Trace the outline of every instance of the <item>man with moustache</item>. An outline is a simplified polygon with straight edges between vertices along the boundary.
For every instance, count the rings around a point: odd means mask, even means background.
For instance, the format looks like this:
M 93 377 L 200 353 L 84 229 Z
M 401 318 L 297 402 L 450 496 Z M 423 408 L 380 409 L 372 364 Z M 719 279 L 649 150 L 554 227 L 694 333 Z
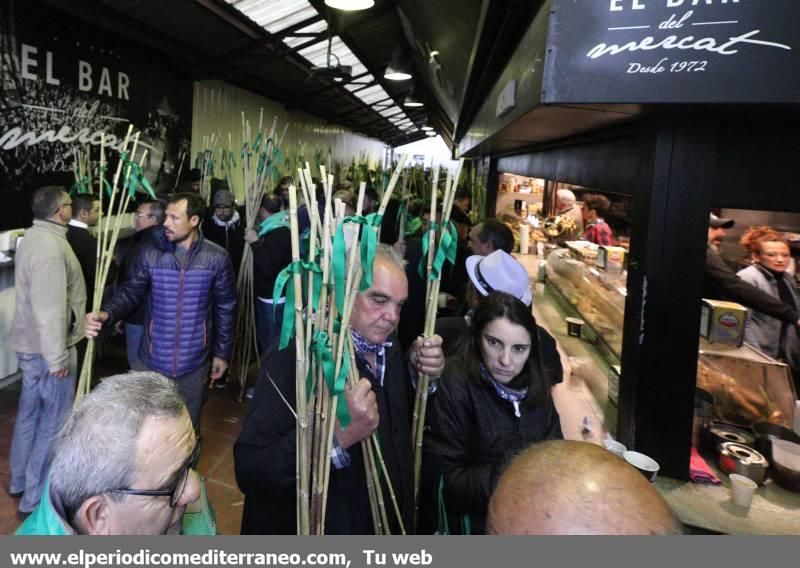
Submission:
M 132 265 L 130 276 L 103 305 L 100 312 L 86 314 L 86 337 L 95 337 L 101 328 L 123 318 L 146 298 L 145 335 L 139 351 L 139 369 L 156 371 L 175 380 L 185 401 L 194 425 L 198 428 L 205 380 L 209 375 L 209 357 L 211 361 L 210 377 L 214 382 L 225 374 L 232 353 L 236 306 L 236 294 L 233 268 L 227 252 L 217 245 L 205 239 L 198 228 L 204 216 L 205 207 L 201 196 L 190 193 L 177 193 L 169 200 L 163 229 L 152 242 L 145 244 Z

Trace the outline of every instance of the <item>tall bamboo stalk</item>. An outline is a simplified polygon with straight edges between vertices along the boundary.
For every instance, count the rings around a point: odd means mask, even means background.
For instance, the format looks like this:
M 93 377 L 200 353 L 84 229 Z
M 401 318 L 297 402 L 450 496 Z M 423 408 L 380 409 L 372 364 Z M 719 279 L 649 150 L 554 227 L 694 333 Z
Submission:
M 415 518 L 417 518 L 419 503 L 419 493 L 421 478 L 422 449 L 430 376 L 426 373 L 422 373 L 418 379 L 413 420 L 413 429 L 412 434 L 414 446 L 414 488 Z M 423 334 L 423 338 L 426 339 L 434 335 L 439 293 L 441 278 L 439 273 L 431 283 L 430 279 L 426 301 L 426 315 Z M 446 187 L 443 199 L 442 230 L 441 234 L 444 235 L 448 224 L 461 170 L 463 163 L 463 159 L 459 161 L 454 177 L 448 172 Z M 430 255 L 433 247 L 429 247 L 428 275 L 432 267 L 432 263 Z M 434 196 L 436 192 L 435 185 L 433 191 Z M 435 172 L 438 182 L 438 171 Z M 435 197 L 431 199 L 435 203 Z
M 98 236 L 98 247 L 96 254 L 97 263 L 92 302 L 92 313 L 100 312 L 103 292 L 113 258 L 113 252 L 123 220 L 124 213 L 127 209 L 131 196 L 131 191 L 122 191 L 119 187 L 119 180 L 123 167 L 123 157 L 127 149 L 133 127 L 130 125 L 124 140 L 109 200 L 108 212 L 104 225 L 99 225 L 102 230 Z M 77 388 L 75 399 L 76 404 L 83 396 L 89 392 L 91 385 L 95 346 L 94 340 L 89 338 Z M 105 136 L 101 137 L 101 160 L 100 175 L 102 176 L 105 155 L 104 148 Z M 113 227 L 110 226 L 116 198 L 119 193 L 125 193 L 119 199 Z M 139 139 L 138 131 L 133 138 L 134 142 L 131 154 L 131 161 L 135 155 Z M 126 171 L 124 188 L 129 182 L 132 168 L 129 161 Z M 147 154 L 146 150 L 141 157 L 140 166 L 144 163 Z M 100 187 L 104 185 L 101 178 Z
M 306 390 L 306 360 L 303 318 L 303 292 L 301 274 L 297 270 L 293 275 L 295 329 L 296 369 L 296 391 L 297 425 L 296 431 L 298 468 L 297 483 L 299 534 L 309 534 L 309 491 L 308 462 L 309 458 L 307 433 L 308 421 Z M 301 262 L 300 251 L 299 226 L 297 216 L 297 194 L 295 185 L 290 185 L 289 190 L 290 207 L 289 212 L 291 238 L 292 262 L 297 263 Z

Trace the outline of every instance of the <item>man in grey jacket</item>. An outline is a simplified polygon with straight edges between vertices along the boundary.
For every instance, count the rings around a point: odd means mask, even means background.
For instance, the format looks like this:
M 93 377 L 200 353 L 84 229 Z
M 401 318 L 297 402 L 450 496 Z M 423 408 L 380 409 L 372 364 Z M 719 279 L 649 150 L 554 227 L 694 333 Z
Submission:
M 80 265 L 66 238 L 67 224 L 71 217 L 71 196 L 61 187 L 48 186 L 39 189 L 33 194 L 32 206 L 34 217 L 33 226 L 27 230 L 15 256 L 15 315 L 13 327 L 14 347 L 24 377 L 10 453 L 10 493 L 22 496 L 18 509 L 23 515 L 32 512 L 39 502 L 48 470 L 51 443 L 67 416 L 74 396 L 77 362 L 74 345 L 82 338 L 86 298 L 86 290 Z

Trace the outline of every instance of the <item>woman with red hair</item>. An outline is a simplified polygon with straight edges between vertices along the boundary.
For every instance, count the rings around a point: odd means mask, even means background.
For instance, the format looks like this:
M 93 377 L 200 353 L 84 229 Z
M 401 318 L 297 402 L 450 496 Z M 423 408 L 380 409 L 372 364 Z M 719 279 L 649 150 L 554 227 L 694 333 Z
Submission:
M 749 254 L 752 265 L 736 273 L 740 278 L 792 306 L 796 309 L 800 309 L 800 300 L 791 274 L 787 272 L 791 262 L 791 254 L 788 240 L 779 232 L 768 226 L 750 228 L 741 238 L 740 243 Z M 800 338 L 797 327 L 757 311 L 750 310 L 744 340 L 760 349 L 763 353 L 787 363 L 791 367 L 796 386 L 800 388 Z

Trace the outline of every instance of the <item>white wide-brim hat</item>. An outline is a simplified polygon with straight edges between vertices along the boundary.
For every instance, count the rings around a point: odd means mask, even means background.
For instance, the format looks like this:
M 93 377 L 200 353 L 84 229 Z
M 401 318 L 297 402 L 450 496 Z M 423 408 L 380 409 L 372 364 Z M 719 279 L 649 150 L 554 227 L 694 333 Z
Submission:
M 475 287 L 481 295 L 485 296 L 494 291 L 499 291 L 507 293 L 517 298 L 527 305 L 531 306 L 532 300 L 529 278 L 527 271 L 517 260 L 507 253 L 501 250 L 497 250 L 486 256 L 474 255 L 466 258 L 466 269 L 469 277 Z

